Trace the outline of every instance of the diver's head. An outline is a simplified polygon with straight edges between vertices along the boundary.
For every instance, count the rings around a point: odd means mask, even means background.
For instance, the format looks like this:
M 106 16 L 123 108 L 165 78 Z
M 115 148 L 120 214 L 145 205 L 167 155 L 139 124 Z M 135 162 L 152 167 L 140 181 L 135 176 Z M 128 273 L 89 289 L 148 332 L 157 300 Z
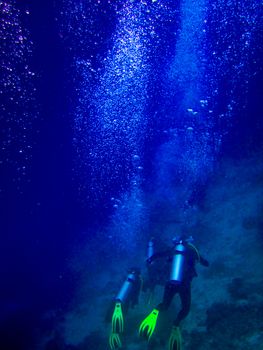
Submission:
M 141 273 L 140 268 L 134 267 L 132 267 L 128 269 L 128 273 L 131 274 L 138 275 L 138 277 Z
M 186 243 L 190 243 L 193 242 L 193 237 L 190 235 L 184 234 L 186 233 L 181 233 L 180 235 L 176 236 L 172 239 L 174 245 L 181 243 L 182 244 Z

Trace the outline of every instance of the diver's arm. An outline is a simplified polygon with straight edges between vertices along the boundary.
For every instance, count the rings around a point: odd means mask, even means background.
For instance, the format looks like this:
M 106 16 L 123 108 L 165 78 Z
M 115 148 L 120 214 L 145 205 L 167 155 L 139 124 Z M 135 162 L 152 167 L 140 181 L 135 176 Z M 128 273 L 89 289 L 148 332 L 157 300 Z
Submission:
M 195 255 L 196 256 L 196 260 L 202 265 L 208 267 L 209 265 L 209 264 L 208 260 L 207 260 L 200 255 L 199 251 L 193 244 L 189 243 L 188 242 L 188 246 L 192 251 Z
M 171 256 L 173 252 L 173 251 L 172 247 L 171 249 L 168 249 L 162 252 L 158 252 L 153 254 L 150 258 L 147 259 L 147 263 L 150 264 L 155 260 L 160 258 L 167 257 Z

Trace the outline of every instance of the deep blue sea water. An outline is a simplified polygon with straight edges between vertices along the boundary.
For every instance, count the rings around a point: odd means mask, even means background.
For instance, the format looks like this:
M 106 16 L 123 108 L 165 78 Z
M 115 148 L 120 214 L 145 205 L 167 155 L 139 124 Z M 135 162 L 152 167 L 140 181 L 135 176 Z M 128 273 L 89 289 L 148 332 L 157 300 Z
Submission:
M 102 253 L 108 265 L 119 257 L 136 255 L 151 235 L 151 231 L 162 222 L 163 236 L 167 239 L 172 233 L 165 220 L 176 222 L 176 228 L 190 231 L 197 225 L 192 214 L 202 207 L 207 190 L 217 175 L 226 159 L 234 164 L 250 158 L 261 164 L 262 153 L 263 39 L 263 9 L 260 1 L 200 0 L 185 0 L 180 2 L 168 0 L 133 0 L 117 1 L 89 0 L 23 1 L 5 0 L 0 3 L 1 15 L 1 149 L 0 154 L 1 180 L 0 309 L 0 349 L 36 349 L 47 329 L 56 327 L 42 315 L 55 310 L 60 315 L 51 322 L 58 324 L 81 285 L 79 277 L 71 267 L 72 259 L 80 264 L 87 259 L 87 268 L 95 280 L 95 265 L 101 265 L 97 270 L 103 270 Z M 89 245 L 92 247 L 88 257 L 80 248 Z M 258 232 L 262 236 L 262 226 Z

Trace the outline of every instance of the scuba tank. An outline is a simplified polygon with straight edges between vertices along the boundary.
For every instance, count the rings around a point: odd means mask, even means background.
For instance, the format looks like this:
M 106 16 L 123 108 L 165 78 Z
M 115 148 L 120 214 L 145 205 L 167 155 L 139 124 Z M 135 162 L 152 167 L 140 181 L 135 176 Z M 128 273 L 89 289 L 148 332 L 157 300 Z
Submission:
M 130 271 L 127 277 L 119 291 L 115 299 L 115 300 L 120 302 L 123 303 L 127 301 L 127 299 L 130 295 L 132 290 L 135 285 L 135 282 L 137 282 L 139 274 L 135 269 L 134 269 Z
M 154 254 L 154 240 L 152 237 L 151 239 L 148 243 L 147 248 L 147 259 L 150 259 Z
M 184 255 L 186 248 L 182 240 L 175 242 L 175 253 L 173 257 L 172 266 L 170 274 L 170 282 L 174 284 L 178 284 L 182 282 L 184 269 L 185 256 Z

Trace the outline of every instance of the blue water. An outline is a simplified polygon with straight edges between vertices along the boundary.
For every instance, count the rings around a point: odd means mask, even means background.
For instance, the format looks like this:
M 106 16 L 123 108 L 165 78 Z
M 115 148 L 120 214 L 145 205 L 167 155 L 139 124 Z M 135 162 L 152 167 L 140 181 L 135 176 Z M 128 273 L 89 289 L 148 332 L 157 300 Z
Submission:
M 262 5 L 260 1 L 200 0 L 185 0 L 180 2 L 167 0 L 77 1 L 70 0 L 33 2 L 5 0 L 0 3 L 2 18 L 0 33 L 1 41 L 1 151 L 0 155 L 1 177 L 1 237 L 0 338 L 6 349 L 33 349 L 47 326 L 42 315 L 51 310 L 62 310 L 70 303 L 77 288 L 76 276 L 69 266 L 73 256 L 83 259 L 80 247 L 88 244 L 104 248 L 106 261 L 112 261 L 112 257 L 134 254 L 148 239 L 155 224 L 168 211 L 174 211 L 178 227 L 193 228 L 196 209 L 203 200 L 208 183 L 224 159 L 241 160 L 262 152 L 262 81 L 263 28 Z M 92 273 L 101 253 L 91 251 L 88 263 Z M 12 338 L 17 333 L 17 341 Z

